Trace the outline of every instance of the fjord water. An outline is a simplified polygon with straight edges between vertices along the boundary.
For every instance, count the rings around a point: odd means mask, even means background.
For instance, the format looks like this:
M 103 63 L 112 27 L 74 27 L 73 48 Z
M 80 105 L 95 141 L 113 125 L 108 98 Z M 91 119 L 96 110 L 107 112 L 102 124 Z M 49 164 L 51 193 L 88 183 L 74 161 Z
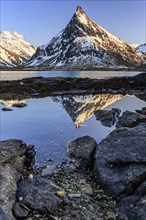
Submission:
M 1 81 L 8 80 L 20 80 L 24 78 L 39 77 L 69 77 L 84 78 L 88 77 L 93 79 L 94 78 L 99 79 L 113 77 L 132 76 L 139 74 L 141 72 L 135 71 L 0 71 L 0 79 Z
M 13 109 L 13 111 L 1 111 L 1 131 L 0 135 L 1 140 L 12 139 L 20 139 L 24 141 L 29 144 L 34 144 L 37 152 L 37 156 L 36 156 L 38 164 L 46 163 L 50 158 L 53 159 L 52 164 L 56 164 L 64 159 L 67 155 L 66 146 L 68 141 L 70 141 L 85 135 L 89 135 L 96 139 L 97 143 L 98 143 L 112 131 L 115 127 L 114 125 L 110 128 L 103 126 L 100 122 L 95 119 L 94 115 L 94 111 L 98 109 L 110 109 L 114 107 L 121 109 L 122 112 L 126 110 L 134 111 L 136 109 L 140 109 L 145 106 L 145 102 L 141 100 L 135 96 L 124 96 L 116 94 L 101 94 L 97 95 L 93 95 L 83 96 L 75 95 L 77 96 L 69 95 L 32 99 L 26 100 L 10 100 L 8 101 L 0 100 L 1 104 L 1 109 L 6 106 Z M 12 107 L 12 103 L 25 103 L 28 105 L 23 108 Z

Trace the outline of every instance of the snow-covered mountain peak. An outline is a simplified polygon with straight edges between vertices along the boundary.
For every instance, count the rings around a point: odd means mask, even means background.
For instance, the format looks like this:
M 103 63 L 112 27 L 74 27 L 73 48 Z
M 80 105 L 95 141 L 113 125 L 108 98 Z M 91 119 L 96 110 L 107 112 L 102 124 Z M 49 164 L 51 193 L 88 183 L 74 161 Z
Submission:
M 114 68 L 133 67 L 139 64 L 142 60 L 140 54 L 133 48 L 125 42 L 121 40 L 100 26 L 94 21 L 86 15 L 82 8 L 78 6 L 76 11 L 73 15 L 70 21 L 62 32 L 55 36 L 49 43 L 38 48 L 36 52 L 27 65 L 28 66 L 47 66 L 51 67 L 56 68 L 56 67 L 81 69 L 92 68 Z
M 8 31 L 5 31 L 0 33 L 0 67 L 5 68 L 20 66 L 27 62 L 35 52 L 36 51 L 34 47 L 28 42 L 24 39 L 24 37 L 16 32 L 12 33 Z
M 78 6 L 76 11 L 73 17 L 74 19 L 74 17 L 78 19 L 79 22 L 85 25 L 88 25 L 89 19 L 89 18 L 80 6 Z

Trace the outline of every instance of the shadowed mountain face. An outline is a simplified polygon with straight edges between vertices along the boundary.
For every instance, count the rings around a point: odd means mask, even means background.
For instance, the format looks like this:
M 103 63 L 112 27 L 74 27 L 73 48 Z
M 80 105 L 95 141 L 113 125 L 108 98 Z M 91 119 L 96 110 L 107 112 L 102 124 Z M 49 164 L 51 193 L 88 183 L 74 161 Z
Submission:
M 28 61 L 35 52 L 36 50 L 33 46 L 24 39 L 23 36 L 19 35 L 18 33 L 14 32 L 14 34 L 10 32 L 5 31 L 0 33 L 0 67 L 5 68 L 17 67 L 22 65 Z
M 92 117 L 95 111 L 103 109 L 117 101 L 123 98 L 125 96 L 118 94 L 115 95 L 111 94 L 99 94 L 97 95 L 89 95 L 85 96 L 79 95 L 74 96 L 70 95 L 61 96 L 53 97 L 52 98 L 54 102 L 58 102 L 67 112 L 68 113 L 78 129 L 88 118 Z
M 138 52 L 132 47 L 125 42 L 119 39 L 113 35 L 97 24 L 90 18 L 86 15 L 82 8 L 78 6 L 75 13 L 66 27 L 47 44 L 39 47 L 36 52 L 26 66 L 44 66 L 60 68 L 81 68 L 85 69 L 90 67 L 91 68 L 97 67 L 104 68 L 118 68 L 136 66 L 142 61 L 142 58 Z

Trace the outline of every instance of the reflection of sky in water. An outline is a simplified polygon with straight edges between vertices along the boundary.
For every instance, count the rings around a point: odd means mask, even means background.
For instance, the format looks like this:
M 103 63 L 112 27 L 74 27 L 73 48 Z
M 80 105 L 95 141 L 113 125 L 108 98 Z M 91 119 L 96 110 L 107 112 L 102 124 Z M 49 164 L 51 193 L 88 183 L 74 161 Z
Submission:
M 92 117 L 84 122 L 81 127 L 77 129 L 74 124 L 70 117 L 65 110 L 59 104 L 54 102 L 50 97 L 39 99 L 31 99 L 27 101 L 28 106 L 23 108 L 13 108 L 13 111 L 9 112 L 5 112 L 1 111 L 1 140 L 13 138 L 21 139 L 30 144 L 34 144 L 37 151 L 37 161 L 40 163 L 44 162 L 51 157 L 54 161 L 54 163 L 60 162 L 63 158 L 67 156 L 66 151 L 66 143 L 70 140 L 86 135 L 89 135 L 95 138 L 97 142 L 101 141 L 108 133 L 115 128 L 109 128 L 102 126 L 100 122 L 93 117 Z M 145 102 L 139 99 L 134 96 L 129 96 L 122 99 L 107 107 L 107 109 L 111 109 L 113 107 L 119 107 L 122 111 L 140 109 L 145 106 Z M 1 103 L 1 108 L 4 107 Z
M 138 74 L 141 72 L 127 71 L 0 71 L 0 80 L 20 80 L 23 78 L 38 77 L 42 76 L 43 77 L 59 77 L 57 76 L 66 77 L 77 77 L 86 78 L 84 77 L 96 78 L 100 79 L 103 78 L 112 77 L 119 76 L 117 77 L 126 76 L 133 76 Z

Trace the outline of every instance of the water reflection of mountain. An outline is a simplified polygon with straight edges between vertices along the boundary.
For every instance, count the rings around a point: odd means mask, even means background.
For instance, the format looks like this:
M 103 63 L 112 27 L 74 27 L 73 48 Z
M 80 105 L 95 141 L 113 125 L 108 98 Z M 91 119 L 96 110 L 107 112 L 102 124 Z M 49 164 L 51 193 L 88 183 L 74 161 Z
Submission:
M 15 104 L 23 104 L 27 102 L 27 99 L 19 100 L 8 100 L 0 99 L 0 103 L 8 107 L 11 107 Z
M 99 94 L 97 95 L 85 95 L 87 96 L 77 95 L 74 96 L 70 95 L 66 95 L 62 96 L 52 97 L 53 101 L 58 103 L 65 109 L 72 119 L 78 129 L 84 122 L 85 121 L 92 116 L 95 110 L 98 110 L 103 109 L 117 101 L 124 97 L 120 94 Z

